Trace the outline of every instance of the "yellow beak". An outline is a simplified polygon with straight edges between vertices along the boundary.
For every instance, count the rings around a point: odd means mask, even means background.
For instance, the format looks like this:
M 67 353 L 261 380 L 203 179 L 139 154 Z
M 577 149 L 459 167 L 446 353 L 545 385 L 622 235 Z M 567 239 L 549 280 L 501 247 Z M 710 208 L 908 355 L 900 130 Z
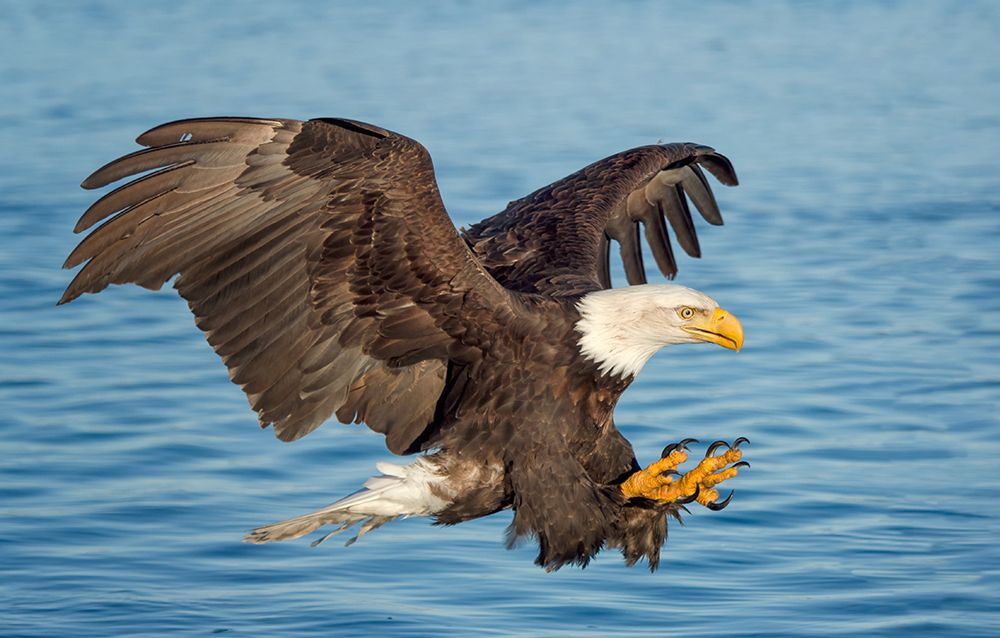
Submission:
M 716 308 L 710 317 L 702 316 L 695 318 L 687 325 L 682 328 L 697 339 L 707 342 L 714 343 L 723 347 L 737 351 L 741 349 L 744 339 L 743 329 L 739 321 L 729 312 L 721 308 Z

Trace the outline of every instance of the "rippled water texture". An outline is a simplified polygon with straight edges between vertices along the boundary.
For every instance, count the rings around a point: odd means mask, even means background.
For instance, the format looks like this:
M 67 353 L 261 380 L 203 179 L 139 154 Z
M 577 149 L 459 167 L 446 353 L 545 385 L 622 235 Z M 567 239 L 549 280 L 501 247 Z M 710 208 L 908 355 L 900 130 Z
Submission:
M 0 635 L 232 635 L 809 636 L 1000 636 L 1000 453 L 998 411 L 1000 332 L 1000 159 L 1000 11 L 996 3 L 742 3 L 490 4 L 488 14 L 461 5 L 361 4 L 74 3 L 9 2 L 0 16 L 0 406 Z M 300 513 L 353 490 L 387 454 L 379 437 L 359 427 L 329 425 L 293 446 L 264 433 L 176 295 L 120 287 L 57 309 L 54 303 L 71 276 L 58 267 L 76 241 L 70 228 L 92 197 L 76 186 L 93 168 L 132 149 L 134 135 L 164 120 L 209 114 L 354 117 L 419 138 L 434 156 L 444 197 L 457 223 L 470 224 L 515 198 L 612 152 L 662 139 L 710 143 L 734 160 L 743 185 L 717 191 L 728 225 L 701 229 L 704 260 L 682 259 L 680 282 L 709 292 L 744 320 L 748 345 L 739 355 L 716 348 L 674 348 L 656 356 L 618 407 L 617 422 L 647 462 L 671 439 L 750 437 L 752 470 L 739 477 L 736 500 L 724 513 L 698 511 L 672 530 L 659 573 L 626 568 L 616 553 L 602 554 L 590 568 L 547 574 L 532 565 L 534 547 L 504 551 L 501 540 L 509 513 L 444 530 L 415 519 L 391 524 L 354 546 L 244 545 L 240 535 L 253 525 Z

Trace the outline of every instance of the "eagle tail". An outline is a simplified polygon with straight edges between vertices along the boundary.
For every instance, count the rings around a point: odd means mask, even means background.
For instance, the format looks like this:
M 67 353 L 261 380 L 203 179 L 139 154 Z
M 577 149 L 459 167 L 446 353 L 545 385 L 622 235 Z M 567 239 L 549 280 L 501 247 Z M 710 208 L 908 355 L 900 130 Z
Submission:
M 312 513 L 259 527 L 246 534 L 243 541 L 255 544 L 295 539 L 305 535 L 327 524 L 337 524 L 336 528 L 319 539 L 313 542 L 312 546 L 318 545 L 330 537 L 338 534 L 361 522 L 358 533 L 348 541 L 347 545 L 352 544 L 368 532 L 396 518 L 395 516 L 378 516 L 354 513 L 347 511 L 331 511 L 332 505 Z
M 313 547 L 359 523 L 358 533 L 345 544 L 351 545 L 367 533 L 397 518 L 433 514 L 447 503 L 432 491 L 431 487 L 441 482 L 444 477 L 438 473 L 437 465 L 424 456 L 409 466 L 380 463 L 376 465 L 381 474 L 367 480 L 363 489 L 314 512 L 256 528 L 243 537 L 245 542 L 257 544 L 299 538 L 327 524 L 338 525 L 333 530 L 313 543 Z

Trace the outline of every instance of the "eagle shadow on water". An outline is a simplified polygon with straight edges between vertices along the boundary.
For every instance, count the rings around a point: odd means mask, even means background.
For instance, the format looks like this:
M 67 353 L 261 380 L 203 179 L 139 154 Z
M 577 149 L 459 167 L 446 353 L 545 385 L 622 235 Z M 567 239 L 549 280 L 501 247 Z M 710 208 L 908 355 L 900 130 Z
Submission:
M 245 539 L 257 543 L 296 538 L 329 524 L 334 534 L 360 523 L 357 537 L 397 517 L 428 516 L 450 525 L 513 508 L 508 544 L 530 536 L 539 542 L 538 564 L 552 571 L 568 563 L 584 566 L 603 547 L 619 548 L 629 566 L 644 558 L 656 569 L 670 516 L 679 518 L 687 503 L 719 509 L 730 503 L 714 489 L 746 465 L 739 447 L 746 440 L 713 443 L 696 467 L 681 474 L 692 438 L 667 446 L 658 461 L 641 470 L 630 444 L 613 425 L 613 407 L 650 356 L 666 345 L 711 342 L 738 351 L 744 339 L 739 321 L 705 294 L 674 284 L 646 284 L 639 225 L 662 274 L 672 279 L 677 270 L 666 224 L 687 254 L 701 255 L 688 199 L 711 225 L 723 222 L 703 169 L 728 186 L 738 182 L 730 161 L 709 146 L 659 143 L 610 156 L 527 196 L 465 231 L 457 231 L 443 208 L 429 153 L 414 140 L 366 123 L 343 119 L 290 120 L 224 117 L 176 121 L 154 128 L 136 140 L 146 148 L 107 164 L 82 182 L 88 190 L 140 174 L 87 209 L 74 230 L 79 233 L 102 221 L 67 258 L 65 268 L 83 265 L 59 303 L 124 282 L 158 290 L 170 278 L 236 383 L 244 390 L 263 427 L 271 425 L 281 441 L 298 440 L 335 415 L 340 422 L 364 423 L 384 436 L 391 453 L 420 455 L 409 465 L 382 464 L 361 490 L 313 513 L 255 529 Z M 610 288 L 610 242 L 619 243 L 629 287 Z

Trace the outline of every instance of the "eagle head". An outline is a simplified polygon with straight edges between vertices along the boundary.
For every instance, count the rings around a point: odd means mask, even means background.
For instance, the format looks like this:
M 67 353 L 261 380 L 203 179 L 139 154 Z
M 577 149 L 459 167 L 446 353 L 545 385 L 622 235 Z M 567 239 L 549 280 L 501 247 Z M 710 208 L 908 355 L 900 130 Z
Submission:
M 673 284 L 645 284 L 616 289 L 601 290 L 584 295 L 576 305 L 581 318 L 575 324 L 580 336 L 578 344 L 583 356 L 597 363 L 601 373 L 624 377 L 635 376 L 650 357 L 664 346 L 685 343 L 713 343 L 738 352 L 744 342 L 743 330 L 739 321 L 710 297 L 696 290 Z

